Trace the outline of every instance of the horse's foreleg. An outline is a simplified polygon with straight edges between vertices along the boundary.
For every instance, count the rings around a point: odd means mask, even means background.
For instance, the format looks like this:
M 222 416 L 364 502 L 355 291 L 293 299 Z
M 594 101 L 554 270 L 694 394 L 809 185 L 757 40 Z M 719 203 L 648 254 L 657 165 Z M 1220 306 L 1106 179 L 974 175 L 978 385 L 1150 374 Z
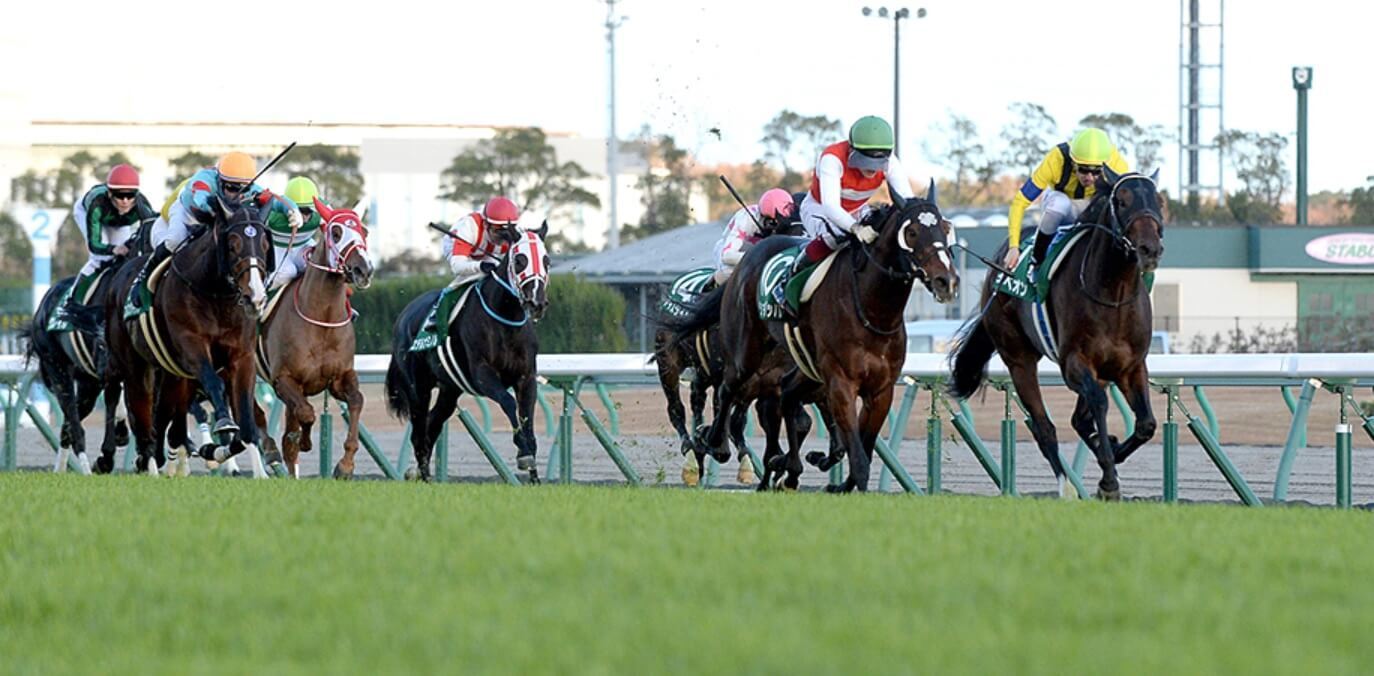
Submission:
M 763 474 L 758 485 L 758 491 L 765 491 L 770 489 L 774 480 L 782 474 L 783 451 L 780 441 L 780 435 L 783 418 L 780 399 L 773 397 L 765 397 L 758 400 L 756 406 L 759 425 L 765 437 L 765 447 L 763 459 Z M 789 439 L 793 433 L 789 426 Z
M 1157 423 L 1152 411 L 1147 371 L 1143 360 L 1118 384 L 1125 393 L 1129 404 L 1135 416 L 1135 426 L 1132 434 L 1115 452 L 1114 462 L 1118 464 L 1122 463 L 1136 450 L 1145 443 L 1152 439 L 1156 431 Z
M 192 392 L 192 382 L 182 379 L 164 375 L 161 378 L 155 405 L 154 427 L 155 435 L 160 443 L 165 441 L 166 447 L 164 468 L 167 476 L 190 476 L 188 457 L 193 451 L 187 442 L 186 423 L 187 410 Z
M 238 426 L 238 432 L 231 455 L 242 452 L 247 454 L 254 478 L 267 478 L 268 474 L 265 467 L 259 450 L 260 432 L 256 422 L 254 409 L 256 402 L 254 395 L 256 380 L 256 373 L 251 349 L 232 361 L 228 368 L 228 375 L 233 413 Z
M 427 434 L 428 427 L 426 422 L 432 399 L 432 385 L 428 384 L 415 389 L 417 396 L 408 402 L 408 406 L 412 449 L 417 465 L 406 472 L 406 479 L 430 480 L 430 457 L 433 441 Z
M 680 360 L 667 348 L 661 346 L 656 356 L 656 363 L 659 381 L 667 403 L 667 410 L 670 423 L 679 436 L 682 454 L 686 454 L 691 448 L 691 439 L 686 426 L 686 415 L 680 395 Z M 695 412 L 698 417 L 700 412 Z
M 239 425 L 235 423 L 231 413 L 224 380 L 220 377 L 210 357 L 207 355 L 202 358 L 198 373 L 199 381 L 211 404 L 214 413 L 215 421 L 212 425 L 212 433 L 220 445 L 227 446 L 240 429 Z M 215 458 L 222 462 L 224 458 Z
M 805 440 L 813 424 L 812 418 L 805 409 L 798 394 L 784 390 L 780 403 L 780 409 L 787 427 L 788 449 L 784 458 L 773 462 L 780 466 L 776 469 L 788 471 L 783 483 L 784 488 L 794 490 L 799 487 L 799 480 L 804 468 L 801 462 L 801 450 Z
M 303 393 L 301 385 L 288 373 L 275 378 L 273 384 L 278 397 L 283 404 L 286 423 L 282 441 L 282 458 L 289 476 L 298 476 L 299 456 L 304 439 L 309 436 L 309 428 L 317 418 L 313 407 Z
M 355 466 L 354 458 L 359 445 L 359 427 L 365 400 L 359 387 L 356 372 L 350 369 L 335 380 L 331 387 L 331 394 L 337 399 L 346 403 L 348 408 L 348 430 L 343 446 L 343 454 L 333 470 L 334 479 L 349 479 L 353 477 Z
M 850 472 L 844 483 L 835 490 L 839 492 L 847 492 L 857 489 L 861 491 L 867 491 L 870 465 L 867 456 L 862 452 L 856 404 L 856 389 L 853 383 L 842 377 L 834 376 L 829 385 L 826 400 L 830 414 L 834 419 L 834 435 L 840 437 L 843 450 L 848 455 Z
M 135 466 L 138 471 L 156 472 L 157 466 L 152 456 L 153 450 L 153 407 L 154 401 L 152 383 L 152 374 L 149 369 L 137 374 L 125 382 L 126 394 L 126 406 L 132 431 L 136 443 L 138 458 Z
M 1120 489 L 1115 466 L 1115 444 L 1108 434 L 1107 417 L 1109 402 L 1108 396 L 1092 368 L 1077 354 L 1072 354 L 1064 361 L 1064 375 L 1066 384 L 1080 396 L 1072 417 L 1072 424 L 1075 430 L 1094 452 L 1103 474 L 1099 482 L 1099 497 L 1108 500 L 1120 499 Z
M 479 394 L 496 402 L 506 416 L 514 431 L 512 440 L 517 449 L 517 465 L 523 472 L 535 467 L 535 448 L 533 444 L 528 444 L 525 439 L 525 428 L 533 428 L 529 420 L 521 415 L 523 411 L 517 410 L 517 403 L 503 385 L 499 375 L 492 366 L 486 363 L 478 363 L 474 369 L 473 385 Z M 533 378 L 526 377 L 521 380 L 520 386 L 529 387 Z
M 863 398 L 863 407 L 860 413 L 859 424 L 859 435 L 862 452 L 871 468 L 876 440 L 880 433 L 892 404 L 894 388 L 886 387 L 868 397 Z M 860 486 L 861 490 L 865 490 L 866 486 Z
M 748 417 L 748 406 L 738 406 L 734 411 L 729 422 L 730 426 L 729 432 L 732 445 L 734 446 L 739 467 L 737 473 L 737 482 L 743 484 L 752 484 L 756 478 L 754 474 L 753 466 L 746 448 L 745 433 Z
M 129 428 L 127 423 L 117 417 L 117 413 L 123 388 L 119 380 L 111 378 L 106 381 L 104 388 L 105 422 L 105 431 L 101 446 L 101 453 L 96 461 L 94 471 L 101 474 L 106 474 L 113 471 L 115 458 L 118 448 L 129 443 Z M 124 443 L 119 443 L 122 435 Z
M 516 387 L 518 413 L 520 424 L 515 436 L 518 450 L 517 468 L 528 472 L 529 481 L 534 484 L 539 483 L 536 458 L 537 450 L 537 440 L 534 430 L 534 408 L 537 401 L 537 391 L 538 383 L 536 374 L 528 373 Z

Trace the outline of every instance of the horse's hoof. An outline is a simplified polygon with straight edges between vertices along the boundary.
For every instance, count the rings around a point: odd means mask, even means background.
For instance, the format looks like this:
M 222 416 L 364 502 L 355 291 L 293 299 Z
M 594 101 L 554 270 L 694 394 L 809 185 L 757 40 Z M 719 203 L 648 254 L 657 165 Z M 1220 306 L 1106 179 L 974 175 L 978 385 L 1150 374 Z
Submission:
M 809 465 L 819 468 L 824 469 L 826 468 L 821 468 L 821 463 L 825 461 L 826 458 L 828 458 L 828 454 L 817 451 L 813 451 L 806 454 L 805 459 Z
M 737 482 L 746 485 L 752 484 L 756 481 L 756 477 L 752 463 L 747 457 L 740 460 L 740 465 L 737 474 Z
M 410 467 L 405 471 L 404 476 L 405 480 L 410 481 L 415 481 L 420 480 L 421 476 L 419 470 L 414 467 Z
M 531 485 L 540 485 L 541 481 L 538 475 L 537 469 L 530 469 L 528 476 L 528 483 Z
M 1119 488 L 1108 491 L 1099 487 L 1095 497 L 1100 500 L 1108 502 L 1116 502 L 1121 500 L 1121 492 Z
M 93 470 L 96 474 L 109 474 L 113 471 L 114 465 L 113 458 L 103 455 L 96 459 Z
M 121 447 L 126 446 L 130 440 L 130 433 L 126 421 L 121 419 L 115 423 L 113 441 L 116 446 Z
M 845 492 L 844 486 L 835 484 L 826 484 L 824 491 L 828 493 L 836 494 Z
M 782 472 L 786 470 L 786 456 L 782 455 L 776 455 L 765 462 L 766 469 L 773 472 Z
M 528 455 L 517 456 L 517 469 L 520 471 L 533 471 L 537 469 L 536 457 L 533 453 Z
M 681 478 L 684 485 L 688 487 L 695 487 L 699 485 L 700 477 L 698 466 L 694 455 L 689 455 L 684 456 L 684 462 L 681 468 Z
M 787 481 L 783 481 L 781 485 L 781 489 L 783 492 L 794 493 L 799 490 L 799 486 L 794 483 L 788 483 Z
M 354 474 L 352 469 L 345 471 L 341 463 L 335 465 L 333 472 L 333 478 L 337 480 L 351 480 Z

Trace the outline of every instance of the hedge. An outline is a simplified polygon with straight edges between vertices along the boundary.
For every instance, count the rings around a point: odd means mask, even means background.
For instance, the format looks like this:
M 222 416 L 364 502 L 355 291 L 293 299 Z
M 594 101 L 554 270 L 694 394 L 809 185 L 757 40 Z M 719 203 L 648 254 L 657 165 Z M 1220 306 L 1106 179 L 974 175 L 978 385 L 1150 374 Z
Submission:
M 621 323 L 625 312 L 624 299 L 608 286 L 561 274 L 550 277 L 549 307 L 537 328 L 540 339 L 540 352 L 547 353 L 588 352 L 624 352 L 628 342 Z M 382 354 L 391 352 L 391 336 L 395 320 L 414 297 L 447 284 L 452 278 L 441 275 L 417 275 L 376 279 L 369 289 L 357 291 L 352 298 L 353 307 L 360 313 L 355 325 L 358 354 Z

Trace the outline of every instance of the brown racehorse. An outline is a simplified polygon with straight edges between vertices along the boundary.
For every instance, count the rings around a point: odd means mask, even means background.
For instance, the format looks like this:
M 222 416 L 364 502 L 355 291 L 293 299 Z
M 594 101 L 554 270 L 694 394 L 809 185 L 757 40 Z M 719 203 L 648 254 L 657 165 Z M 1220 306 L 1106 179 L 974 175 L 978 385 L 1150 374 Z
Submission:
M 719 391 L 721 410 L 702 442 L 715 449 L 723 442 L 723 414 L 743 398 L 754 396 L 761 398 L 760 423 L 770 438 L 760 490 L 771 487 L 770 478 L 786 469 L 783 487 L 796 489 L 802 468 L 798 452 L 811 423 L 802 405 L 809 400 L 819 401 L 830 420 L 836 452 L 849 455 L 850 473 L 840 490 L 867 490 L 873 445 L 890 407 L 894 387 L 905 360 L 906 340 L 903 311 L 915 280 L 923 282 L 939 302 L 950 302 L 957 294 L 958 278 L 948 251 L 953 234 L 952 226 L 940 216 L 932 186 L 925 199 L 900 200 L 898 205 L 876 209 L 866 220 L 878 230 L 878 238 L 869 246 L 856 241 L 837 254 L 826 280 L 800 310 L 797 321 L 764 321 L 759 318 L 755 301 L 764 264 L 775 254 L 798 241 L 765 240 L 747 254 L 723 290 L 720 311 L 722 342 L 727 353 L 725 375 Z M 775 438 L 780 420 L 786 418 L 789 448 L 785 461 Z M 787 344 L 800 345 L 802 366 L 794 363 Z M 816 377 L 804 382 L 797 369 Z M 855 408 L 856 399 L 864 402 L 861 411 Z
M 668 328 L 661 328 L 656 332 L 653 359 L 657 368 L 661 386 L 666 398 L 670 423 L 678 433 L 684 458 L 682 476 L 684 484 L 695 487 L 704 471 L 704 460 L 707 450 L 697 447 L 687 429 L 686 411 L 679 395 L 680 375 L 689 368 L 694 371 L 690 387 L 690 401 L 694 426 L 702 419 L 708 392 L 719 385 L 724 367 L 719 358 L 719 331 L 717 327 L 711 327 L 678 340 Z M 739 464 L 737 479 L 740 483 L 749 484 L 755 480 L 752 464 L 745 449 L 744 433 L 747 422 L 747 407 L 741 406 L 736 408 L 729 430 L 730 439 L 735 447 Z M 728 454 L 715 458 L 719 462 L 728 461 Z
M 1154 177 L 1134 173 L 1117 175 L 1106 167 L 1105 184 L 1099 183 L 1097 194 L 1079 220 L 1094 227 L 1057 265 L 1065 273 L 1052 278 L 1046 310 L 1056 337 L 1059 366 L 1066 385 L 1079 395 L 1071 426 L 1095 453 L 1102 471 L 1098 495 L 1106 499 L 1120 499 L 1116 466 L 1155 434 L 1156 422 L 1151 410 L 1146 362 L 1152 323 L 1151 305 L 1143 274 L 1155 270 L 1163 252 L 1163 217 Z M 978 391 L 986 376 L 986 366 L 994 351 L 1002 356 L 1016 390 L 1030 414 L 1032 434 L 1059 482 L 1061 496 L 1074 496 L 1072 484 L 1066 481 L 1059 454 L 1057 432 L 1046 411 L 1036 376 L 1042 353 L 1033 337 L 1036 328 L 1028 304 L 1010 296 L 992 293 L 994 271 L 990 271 L 981 297 L 982 312 L 970 318 L 951 357 L 953 376 L 950 393 L 964 399 Z M 1123 445 L 1107 433 L 1108 395 L 1104 385 L 1115 382 L 1126 395 L 1137 420 L 1132 434 Z M 1000 260 L 1006 249 L 1005 244 L 993 259 Z
M 192 454 L 186 435 L 186 414 L 197 384 L 207 393 L 215 413 L 213 432 L 221 445 L 201 449 L 201 455 L 219 462 L 247 450 L 257 476 L 265 476 L 258 451 L 259 433 L 254 417 L 254 381 L 253 346 L 257 314 L 264 299 L 264 256 L 267 249 L 265 215 L 253 206 L 214 201 L 214 223 L 181 246 L 162 275 L 149 312 L 125 321 L 121 301 L 106 304 L 106 337 L 109 349 L 109 379 L 124 383 L 131 426 L 138 448 L 138 469 L 155 473 L 164 460 L 163 433 L 175 456 L 179 449 Z M 122 267 L 114 282 L 113 299 L 125 299 L 143 261 Z M 168 472 L 188 472 L 184 459 Z
M 328 390 L 331 396 L 348 405 L 348 432 L 343 445 L 344 453 L 334 470 L 334 478 L 351 478 L 354 470 L 354 456 L 358 447 L 358 432 L 364 401 L 354 369 L 355 337 L 348 297 L 350 283 L 365 289 L 370 283 L 372 267 L 367 255 L 367 232 L 356 212 L 346 209 L 332 210 L 316 198 L 314 207 L 324 220 L 317 243 L 306 253 L 307 269 L 283 288 L 278 306 L 259 328 L 258 354 L 260 373 L 272 386 L 285 407 L 285 425 L 282 442 L 285 465 L 292 476 L 299 476 L 298 454 L 304 447 L 307 451 L 315 412 L 307 398 Z M 265 428 L 265 418 L 259 417 L 258 424 Z

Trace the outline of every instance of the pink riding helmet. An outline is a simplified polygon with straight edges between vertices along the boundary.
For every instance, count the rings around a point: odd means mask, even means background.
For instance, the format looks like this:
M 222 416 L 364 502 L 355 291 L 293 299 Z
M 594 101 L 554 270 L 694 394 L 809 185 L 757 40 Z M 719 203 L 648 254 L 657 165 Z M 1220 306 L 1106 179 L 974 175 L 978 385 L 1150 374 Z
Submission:
M 788 217 L 792 215 L 795 208 L 792 197 L 786 190 L 775 188 L 765 192 L 759 200 L 760 215 L 766 218 Z

